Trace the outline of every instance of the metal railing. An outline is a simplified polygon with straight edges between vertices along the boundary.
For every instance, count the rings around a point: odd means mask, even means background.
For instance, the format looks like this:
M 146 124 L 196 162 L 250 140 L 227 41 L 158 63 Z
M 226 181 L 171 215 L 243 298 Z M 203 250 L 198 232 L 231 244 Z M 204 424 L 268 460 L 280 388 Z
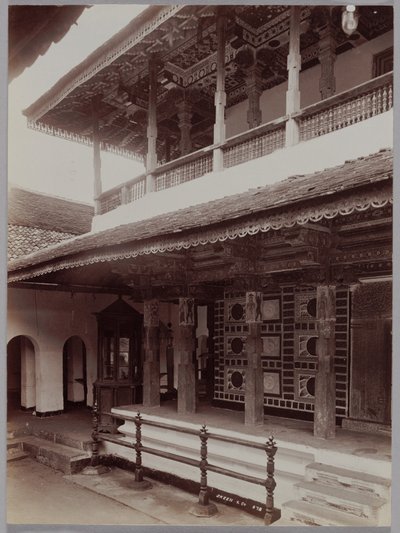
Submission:
M 151 485 L 144 479 L 142 453 L 146 453 L 195 467 L 200 467 L 200 486 L 197 504 L 191 510 L 192 514 L 200 516 L 211 516 L 217 512 L 216 506 L 210 502 L 210 494 L 207 481 L 207 472 L 212 472 L 250 483 L 266 487 L 266 497 L 264 523 L 268 525 L 277 520 L 280 516 L 279 510 L 274 508 L 274 492 L 276 485 L 274 474 L 275 469 L 274 460 L 277 450 L 276 444 L 272 436 L 263 444 L 244 439 L 233 438 L 208 431 L 204 424 L 199 431 L 192 429 L 156 421 L 143 419 L 139 412 L 134 416 L 109 413 L 100 413 L 126 421 L 133 421 L 135 425 L 135 444 L 117 437 L 99 432 L 98 427 L 99 414 L 97 407 L 97 400 L 93 406 L 93 419 L 91 468 L 100 465 L 99 446 L 100 441 L 108 442 L 135 450 L 135 483 L 139 487 Z M 248 447 L 265 451 L 267 457 L 266 470 L 266 479 L 264 479 L 227 469 L 208 462 L 208 439 L 213 439 L 229 443 Z M 200 437 L 200 456 L 199 460 L 143 445 L 142 440 L 142 424 Z

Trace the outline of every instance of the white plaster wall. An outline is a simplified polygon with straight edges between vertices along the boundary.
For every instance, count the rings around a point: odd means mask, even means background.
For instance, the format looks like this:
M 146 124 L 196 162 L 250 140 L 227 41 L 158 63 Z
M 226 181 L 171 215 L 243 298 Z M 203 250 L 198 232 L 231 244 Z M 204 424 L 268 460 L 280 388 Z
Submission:
M 84 388 L 83 383 L 76 381 L 84 378 L 83 373 L 84 357 L 82 340 L 78 337 L 74 336 L 68 340 L 67 354 L 68 362 L 67 366 L 68 392 L 68 401 L 76 402 L 80 402 L 84 400 Z
M 28 408 L 36 407 L 36 366 L 34 346 L 27 338 L 21 338 L 21 406 Z
M 273 184 L 291 176 L 311 173 L 342 164 L 346 161 L 375 153 L 384 148 L 391 148 L 393 144 L 393 110 L 386 112 L 348 127 L 300 143 L 294 146 L 277 150 L 267 155 L 224 170 L 220 172 L 213 172 L 194 180 L 184 183 L 179 186 L 148 194 L 136 202 L 121 206 L 107 213 L 94 217 L 92 223 L 92 232 L 101 231 L 115 226 L 148 219 L 152 217 L 234 194 L 243 192 L 252 188 Z
M 32 378 L 35 374 L 36 404 L 36 411 L 41 412 L 58 411 L 63 409 L 63 348 L 66 341 L 72 344 L 72 356 L 68 379 L 69 383 L 68 398 L 72 401 L 79 401 L 83 399 L 83 386 L 74 382 L 75 378 L 82 377 L 81 354 L 78 337 L 84 342 L 86 349 L 87 379 L 87 402 L 89 406 L 93 404 L 92 387 L 97 377 L 97 320 L 93 313 L 101 311 L 116 299 L 115 295 L 74 294 L 52 291 L 39 291 L 11 288 L 8 292 L 8 309 L 7 342 L 19 335 L 23 335 L 32 341 L 34 352 L 33 360 L 29 359 L 30 377 L 26 383 L 26 393 L 29 397 L 26 407 L 33 407 L 32 399 L 34 392 Z M 174 336 L 178 330 L 178 321 L 177 304 L 160 303 L 160 319 L 166 324 L 171 321 Z M 174 352 L 174 383 L 177 388 L 178 352 Z M 127 300 L 128 304 L 141 313 L 143 312 L 143 304 Z M 165 342 L 162 348 L 161 357 L 165 359 Z
M 361 45 L 356 48 L 338 55 L 335 63 L 336 93 L 340 93 L 367 81 L 372 78 L 373 62 L 373 55 L 393 46 L 393 33 L 392 31 Z M 260 105 L 262 112 L 262 123 L 266 123 L 285 115 L 287 81 L 261 94 Z M 300 73 L 301 108 L 306 107 L 320 100 L 319 83 L 321 69 L 319 64 Z M 247 118 L 248 101 L 246 100 L 226 110 L 226 134 L 227 138 L 238 134 L 248 129 Z
M 78 335 L 85 344 L 87 353 L 87 369 L 88 405 L 92 405 L 92 385 L 97 376 L 97 322 L 93 313 L 101 310 L 114 301 L 116 297 L 112 295 L 98 295 L 94 298 L 91 294 L 75 294 L 72 299 L 70 293 L 51 291 L 37 291 L 11 288 L 8 292 L 8 307 L 7 342 L 18 335 L 25 335 L 31 340 L 35 349 L 36 399 L 36 410 L 40 412 L 58 411 L 63 409 L 63 345 L 71 336 Z

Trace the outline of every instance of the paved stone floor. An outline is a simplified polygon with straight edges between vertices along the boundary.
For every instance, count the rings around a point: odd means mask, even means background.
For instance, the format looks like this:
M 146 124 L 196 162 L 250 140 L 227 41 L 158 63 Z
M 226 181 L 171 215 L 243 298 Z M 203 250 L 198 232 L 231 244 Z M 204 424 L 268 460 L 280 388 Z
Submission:
M 29 458 L 25 458 L 8 464 L 7 522 L 11 524 L 56 524 L 111 525 L 208 525 L 263 526 L 263 520 L 218 503 L 219 514 L 210 518 L 196 518 L 188 512 L 192 504 L 196 501 L 196 497 L 171 486 L 152 481 L 153 487 L 145 491 L 136 491 L 131 488 L 132 474 L 115 468 L 111 473 L 100 476 L 66 476 Z

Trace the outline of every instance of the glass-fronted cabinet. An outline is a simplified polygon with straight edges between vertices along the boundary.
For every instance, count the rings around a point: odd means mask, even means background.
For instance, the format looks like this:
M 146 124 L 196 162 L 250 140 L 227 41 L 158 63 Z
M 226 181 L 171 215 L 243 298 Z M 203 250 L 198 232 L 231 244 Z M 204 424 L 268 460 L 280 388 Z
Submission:
M 100 414 L 99 419 L 99 430 L 111 430 L 115 425 L 112 417 L 103 413 L 109 413 L 112 407 L 140 403 L 142 399 L 142 345 L 141 341 L 142 323 L 142 315 L 121 299 L 119 299 L 101 312 L 96 314 L 98 322 L 98 376 L 95 386 Z

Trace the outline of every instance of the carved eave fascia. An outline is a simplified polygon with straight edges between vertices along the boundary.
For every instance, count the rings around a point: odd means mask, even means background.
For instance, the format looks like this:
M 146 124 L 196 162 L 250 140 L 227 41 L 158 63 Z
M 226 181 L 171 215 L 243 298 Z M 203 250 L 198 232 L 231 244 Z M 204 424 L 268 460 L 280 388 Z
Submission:
M 285 228 L 291 228 L 309 223 L 319 223 L 325 220 L 332 220 L 340 216 L 345 217 L 356 212 L 364 212 L 370 209 L 379 209 L 392 203 L 392 187 L 390 182 L 381 183 L 378 189 L 349 191 L 345 196 L 332 195 L 317 205 L 300 203 L 265 212 L 261 214 L 228 221 L 203 228 L 195 228 L 174 234 L 168 234 L 128 243 L 106 249 L 103 245 L 88 251 L 75 254 L 71 251 L 66 256 L 58 255 L 63 244 L 51 247 L 46 250 L 9 262 L 9 282 L 22 281 L 62 270 L 76 268 L 103 262 L 111 262 L 139 257 L 145 255 L 187 250 L 202 245 L 223 242 Z M 78 237 L 72 240 L 81 246 L 78 242 L 94 236 Z M 318 257 L 316 256 L 309 261 L 317 263 Z
M 180 5 L 169 5 L 165 6 L 150 6 L 118 33 L 110 39 L 94 52 L 85 60 L 60 79 L 52 88 L 24 111 L 29 121 L 37 121 L 48 111 L 60 102 L 78 86 L 88 81 L 96 74 L 132 48 L 153 32 L 156 27 L 175 16 L 175 15 L 186 6 Z

